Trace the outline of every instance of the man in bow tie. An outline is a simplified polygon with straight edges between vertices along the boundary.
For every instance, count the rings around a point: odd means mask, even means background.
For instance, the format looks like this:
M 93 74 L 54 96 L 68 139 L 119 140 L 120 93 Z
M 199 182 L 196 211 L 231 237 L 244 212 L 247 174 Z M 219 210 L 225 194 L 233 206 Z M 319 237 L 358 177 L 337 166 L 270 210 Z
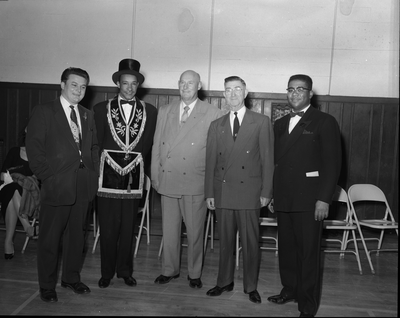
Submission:
M 132 276 L 133 272 L 133 257 L 134 231 L 139 203 L 143 195 L 144 173 L 149 174 L 150 155 L 157 116 L 156 108 L 152 105 L 141 101 L 136 95 L 138 88 L 144 81 L 144 77 L 140 72 L 140 63 L 133 59 L 122 59 L 119 64 L 119 70 L 113 74 L 112 79 L 119 89 L 118 95 L 107 101 L 101 102 L 94 106 L 95 118 L 100 149 L 100 173 L 99 188 L 97 200 L 97 209 L 100 231 L 101 273 L 101 277 L 98 283 L 100 288 L 107 288 L 115 274 L 129 286 L 136 286 L 137 282 Z
M 276 121 L 274 125 L 275 145 L 275 163 L 273 201 L 269 206 L 271 212 L 277 211 L 278 227 L 278 242 L 280 275 L 283 288 L 279 294 L 268 298 L 270 302 L 277 304 L 284 304 L 288 302 L 297 300 L 300 316 L 314 316 L 318 309 L 320 298 L 320 246 L 323 224 L 323 220 L 328 217 L 329 206 L 337 184 L 341 167 L 341 138 L 338 123 L 334 117 L 322 112 L 311 106 L 310 101 L 313 95 L 312 86 L 312 79 L 306 75 L 299 74 L 290 77 L 287 90 L 287 100 L 292 112 Z
M 41 299 L 46 302 L 56 302 L 58 298 L 55 289 L 57 284 L 58 260 L 61 239 L 63 242 L 61 286 L 72 289 L 76 294 L 85 294 L 90 293 L 90 288 L 80 281 L 80 272 L 83 260 L 84 242 L 84 225 L 89 205 L 96 195 L 98 184 L 99 161 L 95 122 L 93 112 L 78 104 L 84 97 L 89 80 L 89 76 L 87 72 L 79 68 L 66 68 L 61 77 L 61 96 L 55 100 L 46 104 L 35 106 L 27 128 L 26 147 L 30 168 L 41 181 L 40 235 L 38 241 L 37 258 L 38 276 Z

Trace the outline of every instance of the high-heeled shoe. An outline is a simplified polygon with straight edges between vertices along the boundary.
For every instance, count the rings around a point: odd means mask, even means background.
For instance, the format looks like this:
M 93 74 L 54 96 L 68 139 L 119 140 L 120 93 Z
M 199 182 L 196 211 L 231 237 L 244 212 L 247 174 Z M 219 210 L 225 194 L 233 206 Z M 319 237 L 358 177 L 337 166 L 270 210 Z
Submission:
M 6 260 L 9 260 L 13 258 L 14 257 L 14 253 L 9 253 L 11 254 L 5 253 L 4 256 Z

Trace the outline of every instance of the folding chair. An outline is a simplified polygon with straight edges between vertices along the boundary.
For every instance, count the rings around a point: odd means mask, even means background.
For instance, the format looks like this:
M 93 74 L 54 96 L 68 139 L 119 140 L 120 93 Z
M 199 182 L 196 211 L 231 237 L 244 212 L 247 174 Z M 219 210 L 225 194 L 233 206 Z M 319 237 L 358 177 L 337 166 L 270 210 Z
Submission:
M 29 237 L 27 234 L 25 241 L 25 242 L 22 249 L 21 253 L 24 253 L 30 239 L 34 238 L 33 237 Z M 31 222 L 31 226 L 33 227 L 38 226 L 35 224 L 39 222 L 37 220 L 35 217 Z
M 136 244 L 135 248 L 134 257 L 136 257 L 141 238 L 143 228 L 145 231 L 146 229 L 147 239 L 147 245 L 151 244 L 150 243 L 150 225 L 149 204 L 149 195 L 151 188 L 151 182 L 150 178 L 146 175 L 144 188 L 146 191 L 146 196 L 144 206 L 139 208 L 138 213 L 142 213 L 141 222 L 139 228 L 138 234 L 136 240 Z M 144 226 L 144 221 L 146 218 L 146 226 Z
M 382 249 L 383 238 L 385 230 L 395 230 L 398 237 L 398 224 L 395 220 L 385 195 L 379 187 L 371 184 L 353 184 L 348 190 L 348 195 L 350 206 L 352 211 L 352 215 L 359 229 L 360 239 L 363 244 L 372 273 L 376 273 L 372 264 L 370 255 L 371 251 L 376 251 L 378 256 L 381 251 L 398 251 L 398 248 L 394 249 Z M 367 203 L 379 203 L 384 205 L 384 213 L 383 218 L 358 218 L 357 211 L 355 204 L 360 202 Z M 373 237 L 364 238 L 361 228 L 361 226 L 372 229 L 380 230 L 380 234 L 379 238 Z M 368 250 L 366 244 L 367 240 L 377 240 L 378 244 L 377 249 Z
M 360 274 L 362 274 L 362 269 L 360 259 L 359 252 L 356 235 L 357 225 L 353 222 L 352 211 L 349 202 L 348 196 L 345 190 L 338 185 L 332 199 L 333 202 L 337 202 L 343 205 L 344 203 L 346 210 L 346 215 L 343 220 L 335 219 L 326 219 L 323 224 L 324 230 L 343 230 L 342 239 L 332 238 L 325 238 L 325 241 L 332 242 L 340 243 L 340 249 L 336 249 L 330 248 L 323 246 L 322 249 L 326 252 L 340 253 L 340 258 L 344 258 L 344 253 L 353 253 L 356 257 L 358 264 Z M 354 242 L 354 250 L 348 250 L 347 247 L 349 242 Z M 350 231 L 352 235 L 352 239 L 348 239 L 349 233 Z

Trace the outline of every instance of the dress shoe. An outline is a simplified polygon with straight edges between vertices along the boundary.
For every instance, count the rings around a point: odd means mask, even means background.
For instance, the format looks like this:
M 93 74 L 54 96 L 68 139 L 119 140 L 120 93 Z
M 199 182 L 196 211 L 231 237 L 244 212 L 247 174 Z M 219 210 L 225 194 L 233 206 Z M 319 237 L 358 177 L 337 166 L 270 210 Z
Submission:
M 6 260 L 10 260 L 14 257 L 14 253 L 8 253 L 10 254 L 6 253 L 5 252 L 4 256 Z
M 192 288 L 201 288 L 203 285 L 200 278 L 195 279 L 191 279 L 188 275 L 189 285 Z
M 297 301 L 293 298 L 289 298 L 281 295 L 275 295 L 273 296 L 269 296 L 267 300 L 273 303 L 278 304 L 284 304 L 293 301 Z
M 314 315 L 303 312 L 300 312 L 300 316 L 298 317 L 314 317 Z
M 131 276 L 127 277 L 121 277 L 123 278 L 126 285 L 133 287 L 137 285 L 137 283 L 135 279 Z
M 261 303 L 261 298 L 257 290 L 255 290 L 253 291 L 247 294 L 249 294 L 249 300 L 254 303 Z
M 43 301 L 48 302 L 56 302 L 58 301 L 57 294 L 55 290 L 56 289 L 46 289 L 40 288 L 40 296 Z
M 209 296 L 218 296 L 222 294 L 223 292 L 228 291 L 232 291 L 234 287 L 234 282 L 230 283 L 230 284 L 223 287 L 216 286 L 208 291 L 207 292 L 206 294 Z
M 110 281 L 110 279 L 106 279 L 102 277 L 101 277 L 98 283 L 98 286 L 101 288 L 107 288 L 110 284 L 111 279 Z
M 86 294 L 91 292 L 88 286 L 81 282 L 73 283 L 72 284 L 61 281 L 61 286 L 65 288 L 70 288 L 74 293 L 79 294 Z
M 167 276 L 161 275 L 156 278 L 155 283 L 160 284 L 164 284 L 168 283 L 173 279 L 175 279 L 179 277 L 180 275 L 178 274 L 174 276 Z

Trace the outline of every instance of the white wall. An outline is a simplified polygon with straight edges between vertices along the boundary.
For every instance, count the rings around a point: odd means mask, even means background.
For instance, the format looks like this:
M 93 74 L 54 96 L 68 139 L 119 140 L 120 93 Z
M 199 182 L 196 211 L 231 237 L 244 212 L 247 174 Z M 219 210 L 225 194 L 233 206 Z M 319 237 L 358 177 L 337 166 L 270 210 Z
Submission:
M 391 0 L 187 0 L 0 0 L 0 82 L 59 83 L 62 71 L 69 66 L 81 67 L 88 71 L 91 77 L 91 85 L 114 86 L 110 76 L 117 71 L 119 61 L 124 58 L 133 57 L 141 62 L 141 69 L 146 78 L 144 86 L 156 88 L 176 88 L 180 73 L 187 69 L 193 69 L 201 74 L 204 89 L 223 90 L 223 78 L 232 75 L 239 75 L 246 81 L 250 91 L 284 93 L 289 76 L 296 73 L 304 73 L 313 77 L 316 94 L 324 95 L 399 97 L 399 0 Z

